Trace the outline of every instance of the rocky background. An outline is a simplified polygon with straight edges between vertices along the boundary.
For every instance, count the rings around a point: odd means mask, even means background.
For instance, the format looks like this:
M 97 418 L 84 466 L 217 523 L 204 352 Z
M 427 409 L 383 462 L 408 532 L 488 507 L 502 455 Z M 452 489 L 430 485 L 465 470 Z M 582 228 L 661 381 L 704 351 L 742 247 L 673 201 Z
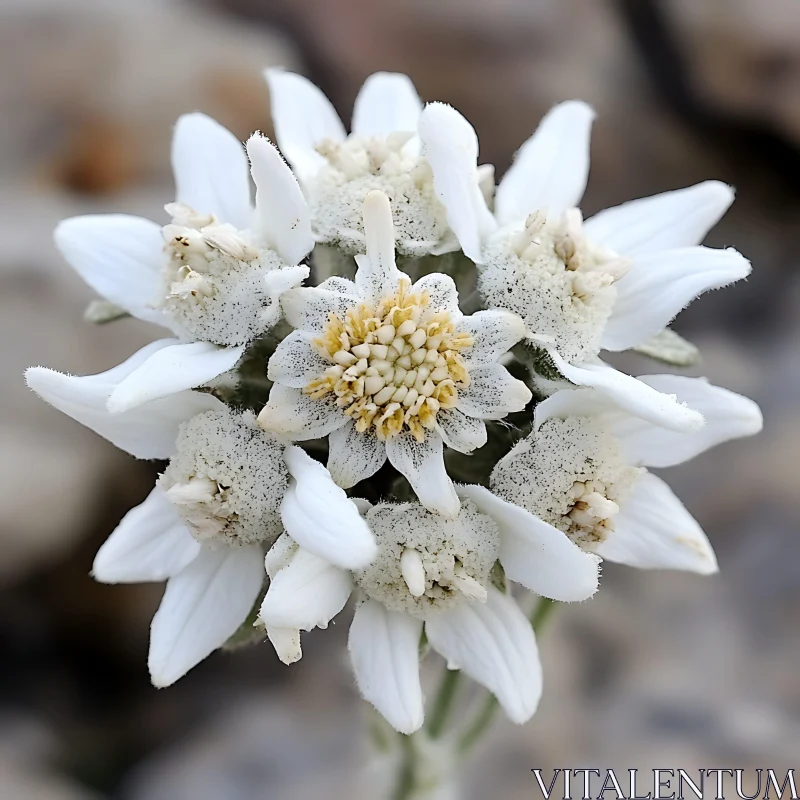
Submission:
M 268 646 L 212 657 L 171 690 L 155 692 L 145 674 L 148 626 L 161 586 L 105 587 L 88 578 L 93 553 L 124 511 L 147 495 L 156 466 L 135 462 L 28 394 L 20 377 L 26 365 L 41 364 L 82 374 L 109 368 L 153 337 L 144 325 L 128 320 L 100 329 L 81 321 L 90 293 L 60 260 L 52 245 L 51 229 L 62 216 L 103 209 L 155 215 L 172 194 L 167 154 L 171 126 L 181 112 L 203 109 L 244 138 L 255 129 L 272 130 L 260 68 L 275 63 L 302 70 L 327 92 L 346 119 L 362 79 L 376 69 L 407 71 L 425 99 L 449 100 L 473 121 L 481 138 L 482 159 L 503 169 L 552 103 L 577 96 L 599 110 L 586 212 L 714 176 L 738 187 L 737 203 L 708 242 L 737 247 L 755 263 L 748 283 L 705 297 L 681 316 L 676 328 L 702 347 L 706 363 L 694 372 L 758 399 L 766 416 L 765 433 L 757 439 L 725 445 L 666 476 L 708 532 L 718 552 L 722 574 L 708 578 L 605 567 L 603 591 L 591 602 L 561 610 L 541 639 L 547 690 L 537 717 L 522 730 L 502 722 L 463 775 L 465 799 L 534 797 L 531 767 L 796 767 L 800 725 L 800 535 L 796 505 L 800 486 L 800 5 L 794 0 L 346 0 L 139 0 L 0 0 L 0 363 L 3 373 L 0 454 L 0 798 L 12 800 L 238 800 L 372 797 L 361 736 L 363 707 L 355 696 L 344 658 L 344 624 L 305 637 L 305 659 L 290 670 L 279 665 Z M 642 358 L 623 364 L 638 373 L 660 371 Z

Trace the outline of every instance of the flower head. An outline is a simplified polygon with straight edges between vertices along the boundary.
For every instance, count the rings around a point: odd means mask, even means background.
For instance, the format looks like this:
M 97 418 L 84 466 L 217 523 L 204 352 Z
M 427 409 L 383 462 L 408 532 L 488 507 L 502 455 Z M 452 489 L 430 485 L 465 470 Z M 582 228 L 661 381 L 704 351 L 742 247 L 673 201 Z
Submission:
M 560 390 L 536 407 L 534 431 L 497 464 L 491 476 L 492 491 L 567 534 L 578 545 L 605 558 L 643 568 L 673 568 L 705 573 L 717 571 L 715 555 L 703 531 L 664 481 L 647 471 L 646 467 L 665 467 L 681 463 L 721 442 L 757 433 L 763 424 L 760 411 L 753 401 L 698 379 L 667 375 L 652 375 L 639 378 L 661 392 L 677 395 L 705 414 L 706 425 L 694 433 L 670 431 L 619 410 L 593 389 Z
M 370 192 L 363 209 L 367 239 L 366 255 L 356 255 L 358 267 L 354 282 L 334 277 L 315 288 L 298 288 L 285 293 L 281 303 L 287 320 L 298 329 L 283 341 L 269 361 L 268 376 L 275 384 L 258 420 L 266 429 L 298 441 L 330 435 L 329 470 L 341 487 L 350 487 L 373 474 L 387 459 L 408 479 L 423 504 L 452 517 L 458 514 L 458 499 L 443 465 L 442 443 L 466 453 L 486 443 L 485 419 L 501 419 L 510 412 L 522 410 L 531 397 L 530 391 L 497 361 L 525 333 L 518 317 L 503 311 L 481 312 L 468 317 L 460 313 L 456 288 L 450 277 L 433 272 L 414 283 L 395 266 L 393 226 L 389 200 L 382 192 Z
M 154 685 L 168 686 L 228 640 L 243 623 L 264 589 L 263 551 L 287 530 L 310 552 L 344 568 L 360 568 L 367 564 L 376 553 L 374 538 L 355 507 L 322 467 L 297 447 L 287 447 L 256 425 L 253 414 L 231 410 L 209 393 L 182 391 L 113 415 L 107 409 L 107 401 L 114 388 L 143 361 L 165 345 L 153 343 L 113 370 L 88 377 L 69 376 L 43 368 L 31 368 L 26 375 L 29 386 L 48 402 L 138 458 L 171 459 L 146 501 L 130 511 L 98 552 L 92 569 L 96 579 L 108 583 L 167 580 L 167 589 L 152 626 L 149 665 Z
M 534 713 L 541 693 L 541 673 L 534 634 L 525 616 L 502 584 L 507 577 L 547 597 L 565 601 L 584 600 L 597 590 L 599 559 L 580 550 L 561 532 L 479 486 L 459 486 L 463 502 L 457 516 L 446 521 L 416 503 L 381 503 L 373 507 L 359 500 L 378 544 L 377 556 L 367 567 L 347 572 L 299 548 L 287 535 L 277 542 L 266 556 L 271 582 L 259 614 L 280 657 L 287 662 L 299 658 L 299 631 L 325 626 L 340 612 L 354 589 L 361 598 L 350 629 L 349 651 L 360 691 L 397 730 L 408 734 L 422 726 L 424 711 L 419 672 L 420 644 L 423 627 L 431 647 L 445 657 L 451 668 L 460 668 L 495 694 L 511 720 L 522 724 Z
M 166 394 L 198 386 L 233 368 L 244 352 L 244 346 L 274 326 L 280 316 L 278 297 L 283 290 L 299 285 L 308 274 L 308 267 L 297 265 L 313 246 L 308 210 L 296 180 L 273 146 L 258 134 L 246 143 L 257 191 L 255 209 L 250 200 L 250 174 L 244 147 L 233 135 L 203 114 L 188 114 L 178 120 L 173 141 L 172 156 L 177 199 L 165 207 L 172 220 L 165 227 L 145 219 L 123 215 L 93 215 L 71 218 L 58 225 L 55 241 L 67 260 L 96 291 L 134 316 L 168 327 L 179 339 L 171 349 L 132 374 L 124 389 L 109 401 L 115 413 Z
M 458 243 L 449 228 L 445 210 L 434 192 L 430 167 L 420 155 L 417 128 L 422 105 L 410 79 L 403 74 L 376 73 L 368 78 L 355 101 L 352 133 L 348 136 L 335 110 L 319 89 L 302 76 L 276 69 L 270 69 L 265 72 L 271 95 L 273 117 L 278 145 L 298 175 L 312 211 L 314 233 L 318 241 L 334 245 L 349 253 L 363 253 L 365 237 L 362 221 L 362 205 L 367 194 L 375 189 L 384 192 L 391 200 L 397 250 L 402 255 L 414 256 L 458 250 Z
M 492 217 L 478 192 L 477 149 L 464 146 L 475 138 L 471 125 L 455 110 L 438 102 L 427 106 L 419 120 L 423 152 L 432 168 L 437 195 L 448 209 L 448 220 L 465 253 L 478 265 L 479 288 L 487 307 L 510 310 L 523 318 L 530 340 L 549 350 L 562 374 L 574 384 L 590 386 L 619 400 L 629 396 L 637 398 L 629 409 L 649 416 L 652 421 L 685 429 L 696 427 L 702 420 L 640 387 L 632 387 L 632 379 L 612 370 L 597 359 L 601 349 L 616 351 L 638 346 L 665 328 L 677 314 L 697 296 L 748 276 L 751 264 L 733 249 L 718 250 L 697 246 L 730 205 L 734 194 L 728 186 L 715 181 L 637 201 L 601 212 L 584 223 L 578 206 L 587 182 L 589 167 L 589 140 L 594 111 L 582 101 L 562 103 L 546 115 L 535 134 L 520 148 L 512 165 L 498 186 Z

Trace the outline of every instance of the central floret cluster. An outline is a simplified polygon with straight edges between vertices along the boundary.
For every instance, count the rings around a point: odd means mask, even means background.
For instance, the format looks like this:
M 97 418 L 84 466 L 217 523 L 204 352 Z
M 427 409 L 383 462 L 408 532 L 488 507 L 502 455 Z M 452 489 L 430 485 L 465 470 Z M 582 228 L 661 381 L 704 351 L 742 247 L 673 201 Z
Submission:
M 557 349 L 568 360 L 581 359 L 598 353 L 604 326 L 612 311 L 616 298 L 614 283 L 629 270 L 631 262 L 587 238 L 582 231 L 582 217 L 579 209 L 569 209 L 561 214 L 548 216 L 544 210 L 534 211 L 526 219 L 523 227 L 509 234 L 503 230 L 487 243 L 485 265 L 479 276 L 480 289 L 488 305 L 507 309 L 523 317 L 529 331 L 553 338 Z
M 428 292 L 412 292 L 410 279 L 401 278 L 397 293 L 381 299 L 376 308 L 365 302 L 348 310 L 343 320 L 332 313 L 321 337 L 313 341 L 321 354 L 333 362 L 323 375 L 310 382 L 304 391 L 313 398 L 320 399 L 332 393 L 344 413 L 355 420 L 357 430 L 362 433 L 372 427 L 380 440 L 387 440 L 407 427 L 418 441 L 423 441 L 425 429 L 434 428 L 438 410 L 455 408 L 459 390 L 469 387 L 469 374 L 460 355 L 461 351 L 474 345 L 472 336 L 457 329 L 448 310 L 425 314 L 431 302 Z

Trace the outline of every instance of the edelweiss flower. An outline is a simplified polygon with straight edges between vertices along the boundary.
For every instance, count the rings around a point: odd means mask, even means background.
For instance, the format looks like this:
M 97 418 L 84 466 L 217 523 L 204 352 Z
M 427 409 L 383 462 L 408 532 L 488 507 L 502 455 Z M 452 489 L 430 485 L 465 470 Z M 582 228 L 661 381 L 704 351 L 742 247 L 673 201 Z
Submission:
M 54 233 L 57 245 L 69 263 L 94 290 L 136 317 L 168 327 L 179 338 L 160 348 L 124 381 L 109 398 L 109 408 L 116 413 L 170 393 L 200 386 L 236 365 L 248 343 L 274 325 L 281 315 L 277 300 L 282 290 L 299 285 L 308 274 L 307 266 L 295 266 L 313 247 L 308 210 L 296 180 L 274 147 L 258 134 L 246 144 L 257 189 L 255 211 L 251 203 L 248 164 L 243 146 L 233 135 L 202 113 L 182 116 L 176 126 L 172 150 L 177 202 L 165 206 L 174 221 L 165 226 L 137 217 L 116 214 L 79 216 L 62 222 Z
M 281 302 L 286 319 L 297 329 L 282 341 L 268 363 L 268 377 L 275 383 L 258 421 L 267 429 L 297 441 L 330 435 L 328 468 L 338 485 L 348 488 L 375 473 L 387 459 L 408 479 L 422 504 L 451 517 L 458 514 L 459 502 L 443 463 L 443 443 L 465 454 L 486 443 L 485 419 L 501 419 L 510 412 L 522 410 L 531 397 L 529 389 L 496 361 L 524 334 L 524 327 L 517 316 L 501 311 L 480 312 L 468 317 L 460 314 L 456 286 L 450 277 L 433 272 L 414 283 L 395 267 L 391 210 L 387 196 L 371 191 L 363 205 L 367 242 L 365 255 L 356 256 L 358 267 L 354 282 L 335 276 L 315 288 L 300 287 L 284 294 Z
M 748 276 L 751 264 L 733 249 L 718 250 L 697 246 L 734 200 L 732 189 L 716 181 L 635 201 L 599 213 L 584 224 L 578 207 L 588 178 L 590 129 L 594 114 L 588 105 L 577 101 L 560 104 L 546 115 L 535 134 L 524 144 L 497 189 L 494 217 L 489 213 L 477 187 L 477 139 L 471 126 L 457 111 L 441 103 L 429 104 L 421 116 L 419 129 L 425 155 L 433 171 L 436 193 L 447 208 L 449 223 L 465 252 L 479 267 L 479 288 L 488 307 L 509 310 L 522 316 L 532 341 L 545 342 L 562 374 L 574 384 L 593 387 L 653 423 L 686 430 L 702 423 L 697 416 L 598 360 L 600 349 L 619 351 L 639 345 L 660 331 L 693 299 L 709 289 L 720 288 Z
M 27 370 L 27 384 L 46 401 L 138 458 L 171 459 L 148 498 L 127 514 L 96 555 L 93 572 L 96 579 L 108 583 L 168 580 L 164 597 L 152 623 L 149 666 L 154 685 L 169 686 L 236 633 L 264 589 L 263 550 L 286 530 L 309 551 L 347 568 L 364 567 L 376 552 L 374 538 L 354 505 L 333 482 L 325 469 L 297 447 L 286 447 L 256 425 L 253 414 L 233 411 L 207 392 L 183 391 L 114 415 L 107 411 L 107 399 L 127 376 L 168 345 L 156 341 L 113 370 L 87 377 L 72 377 L 42 367 Z
M 348 253 L 363 253 L 365 240 L 362 222 L 362 204 L 368 192 L 378 190 L 385 192 L 392 204 L 397 250 L 401 255 L 418 256 L 428 253 L 441 253 L 459 249 L 458 243 L 448 226 L 445 210 L 434 193 L 430 166 L 420 157 L 417 130 L 422 104 L 410 79 L 403 74 L 375 73 L 367 79 L 356 98 L 353 115 L 352 133 L 349 137 L 333 106 L 319 89 L 302 76 L 276 69 L 268 69 L 265 74 L 270 88 L 273 121 L 278 145 L 298 176 L 312 210 L 313 226 L 317 241 L 336 245 Z
M 575 543 L 609 560 L 644 568 L 671 568 L 707 574 L 718 570 L 713 550 L 701 528 L 663 480 L 643 468 L 666 467 L 681 463 L 722 442 L 757 433 L 763 425 L 759 407 L 751 400 L 698 379 L 669 375 L 651 375 L 638 378 L 655 390 L 676 396 L 704 414 L 707 423 L 700 431 L 680 433 L 655 426 L 616 408 L 593 389 L 560 390 L 536 407 L 534 431 L 497 464 L 491 476 L 491 491 L 566 533 Z
M 287 534 L 269 552 L 266 560 L 271 582 L 259 614 L 281 658 L 288 662 L 298 657 L 299 631 L 325 626 L 343 608 L 354 587 L 365 601 L 358 605 L 350 630 L 349 650 L 359 690 L 398 731 L 409 734 L 423 723 L 423 701 L 419 671 L 420 645 L 423 626 L 430 646 L 446 658 L 451 669 L 460 669 L 494 693 L 510 718 L 521 725 L 535 713 L 542 687 L 541 670 L 532 627 L 504 586 L 507 577 L 546 597 L 564 601 L 584 600 L 597 590 L 599 559 L 580 550 L 561 532 L 479 486 L 459 486 L 463 502 L 457 518 L 446 520 L 415 503 L 382 503 L 372 508 L 362 500 L 367 520 L 378 541 L 378 556 L 366 567 L 353 573 L 332 565 L 295 544 Z M 498 559 L 506 574 L 495 568 Z

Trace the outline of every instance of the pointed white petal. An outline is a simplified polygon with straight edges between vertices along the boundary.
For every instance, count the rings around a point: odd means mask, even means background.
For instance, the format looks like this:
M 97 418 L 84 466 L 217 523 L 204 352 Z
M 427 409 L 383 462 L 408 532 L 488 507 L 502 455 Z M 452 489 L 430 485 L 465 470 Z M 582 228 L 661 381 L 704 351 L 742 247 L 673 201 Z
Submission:
M 251 227 L 253 219 L 250 188 L 250 176 L 243 144 L 229 131 L 208 116 L 196 112 L 181 116 L 176 124 L 172 145 L 172 164 L 176 185 L 176 200 L 187 205 L 200 213 L 213 213 L 222 223 L 229 223 L 240 229 L 247 229 Z
M 746 277 L 751 271 L 750 262 L 734 249 L 719 250 L 703 247 L 676 249 L 637 257 L 628 273 L 616 283 L 617 297 L 611 316 L 606 325 L 601 344 L 606 349 L 620 351 L 640 344 L 667 326 L 677 314 L 699 295 L 709 290 L 721 288 Z
M 27 385 L 50 404 L 137 458 L 169 458 L 173 453 L 180 424 L 195 415 L 221 406 L 221 402 L 210 394 L 186 391 L 113 416 L 106 408 L 110 394 L 123 378 L 159 349 L 172 345 L 175 340 L 161 340 L 145 347 L 121 365 L 103 373 L 85 377 L 71 376 L 37 366 L 26 371 Z
M 533 395 L 524 383 L 512 377 L 506 368 L 497 363 L 487 366 L 469 370 L 470 384 L 466 390 L 459 390 L 457 408 L 467 416 L 483 419 L 501 419 L 511 412 L 522 411 Z
M 493 364 L 514 345 L 525 337 L 526 328 L 522 319 L 515 314 L 501 310 L 483 310 L 462 318 L 458 328 L 473 335 L 473 346 L 461 352 L 463 361 L 468 368 L 487 366 Z
M 601 362 L 576 365 L 568 364 L 554 351 L 550 351 L 550 355 L 559 371 L 571 382 L 580 386 L 592 387 L 605 399 L 631 414 L 640 418 L 669 429 L 679 431 L 695 431 L 700 429 L 704 422 L 701 414 L 687 407 L 672 396 L 658 392 L 646 384 Z
M 277 627 L 310 631 L 316 627 L 326 628 L 328 624 L 344 607 L 350 595 L 352 584 L 350 573 L 335 566 L 300 547 L 288 565 L 279 571 L 271 581 L 260 611 L 260 617 L 268 627 Z
M 433 181 L 436 194 L 446 209 L 449 226 L 455 234 L 465 254 L 476 263 L 482 263 L 482 243 L 484 238 L 496 229 L 495 220 L 488 208 L 479 184 L 477 164 L 478 152 L 478 141 L 474 130 L 468 121 L 452 107 L 442 103 L 430 103 L 424 108 L 419 121 L 419 133 L 422 144 L 422 151 L 433 172 Z
M 59 223 L 54 232 L 55 243 L 66 260 L 88 285 L 103 297 L 140 319 L 169 327 L 167 320 L 154 306 L 157 301 L 160 271 L 164 261 L 164 242 L 159 225 L 143 218 L 119 214 L 75 216 Z
M 265 556 L 265 569 L 267 574 L 270 579 L 274 578 L 278 572 L 289 564 L 299 548 L 297 544 L 287 533 L 282 533 L 268 550 Z
M 377 72 L 368 77 L 359 92 L 355 100 L 352 123 L 352 132 L 360 136 L 386 136 L 393 132 L 416 132 L 422 105 L 412 81 L 405 75 L 397 73 Z
M 340 487 L 335 484 L 326 468 L 309 456 L 300 447 L 290 446 L 286 448 L 284 457 L 293 479 L 281 505 L 281 515 L 287 533 L 302 547 L 333 564 L 349 569 L 357 569 L 366 566 L 374 557 L 377 551 L 374 536 L 355 505 Z
M 438 412 L 436 419 L 436 428 L 446 445 L 452 449 L 462 453 L 468 454 L 486 444 L 487 438 L 487 432 L 485 424 L 482 420 L 467 416 L 457 409 L 443 409 Z
M 196 559 L 181 572 L 169 580 L 161 604 L 152 621 L 148 664 L 153 685 L 160 688 L 171 685 L 230 638 L 248 615 L 261 589 L 264 580 L 263 559 L 260 547 L 223 547 L 216 549 L 204 547 Z
M 282 314 L 281 299 L 286 292 L 299 287 L 310 275 L 310 267 L 306 265 L 296 265 L 298 266 L 285 267 L 268 271 L 263 278 L 266 297 L 266 304 L 260 312 L 260 319 L 264 333 L 270 330 L 281 320 Z
M 620 443 L 629 463 L 652 467 L 667 467 L 682 463 L 723 442 L 756 434 L 763 428 L 763 417 L 757 404 L 748 398 L 712 384 L 705 379 L 671 375 L 646 375 L 638 379 L 660 392 L 675 395 L 689 406 L 704 415 L 706 423 L 699 431 L 684 433 L 667 430 L 627 415 L 615 415 L 611 429 Z
M 522 724 L 532 717 L 536 710 L 542 691 L 542 674 L 534 633 L 530 624 L 513 599 L 490 586 L 486 602 L 463 602 L 451 609 L 426 618 L 425 629 L 431 646 L 446 659 L 450 667 L 460 669 L 495 695 L 508 717 L 516 724 Z
M 359 299 L 357 288 L 353 280 L 339 276 L 333 275 L 319 284 L 317 288 L 347 295 L 357 300 Z
M 356 431 L 354 422 L 349 420 L 346 425 L 332 432 L 329 436 L 329 454 L 327 467 L 336 484 L 346 489 L 370 477 L 382 467 L 386 460 L 386 444 L 379 441 L 372 430 L 363 433 Z
M 441 311 L 447 311 L 455 323 L 462 327 L 460 323 L 463 317 L 459 307 L 458 291 L 454 281 L 450 276 L 440 273 L 431 273 L 421 278 L 413 284 L 413 291 L 419 293 L 427 292 L 430 298 L 430 302 L 422 316 L 423 321 Z
M 516 154 L 513 163 L 498 186 L 495 199 L 495 213 L 500 225 L 523 221 L 529 214 L 541 209 L 554 216 L 579 205 L 585 189 L 589 172 L 591 127 L 596 114 L 589 105 L 580 101 L 569 101 L 557 105 L 545 115 L 536 131 L 523 145 Z
M 422 629 L 422 622 L 406 614 L 390 611 L 377 601 L 369 600 L 357 607 L 350 630 L 348 646 L 358 688 L 363 697 L 375 707 L 395 729 L 404 734 L 411 734 L 422 726 L 424 717 L 422 692 L 419 674 L 419 645 Z
M 302 390 L 276 383 L 271 388 L 268 403 L 260 412 L 258 418 L 259 424 L 265 429 L 296 441 L 305 441 L 326 436 L 348 422 L 348 418 L 334 402 L 326 398 L 314 399 L 305 394 Z
M 389 461 L 409 481 L 421 504 L 430 510 L 449 518 L 455 518 L 460 510 L 460 504 L 452 482 L 446 471 L 443 456 L 443 443 L 439 433 L 432 431 L 428 431 L 423 442 L 418 442 L 409 432 L 403 432 L 386 440 L 386 450 Z
M 270 380 L 296 389 L 301 389 L 305 387 L 315 378 L 319 378 L 332 363 L 321 356 L 318 350 L 313 344 L 315 335 L 302 330 L 295 330 L 282 340 L 269 360 L 267 373 Z
M 296 179 L 276 149 L 267 138 L 255 133 L 247 142 L 247 150 L 251 163 L 251 172 L 256 188 L 256 228 L 271 249 L 277 252 L 288 265 L 298 264 L 314 247 L 314 238 L 311 230 L 310 211 Z
M 459 495 L 472 501 L 480 512 L 494 519 L 500 530 L 501 537 L 500 560 L 508 578 L 545 597 L 564 602 L 582 601 L 593 595 L 598 588 L 599 574 L 599 560 L 593 555 L 585 552 L 571 542 L 565 534 L 517 505 L 505 501 L 484 487 L 476 485 L 458 485 L 457 490 Z
M 644 569 L 673 569 L 708 574 L 718 571 L 717 561 L 710 543 L 699 525 L 664 481 L 650 473 L 646 473 L 637 482 L 630 493 L 621 504 L 620 511 L 614 520 L 615 529 L 596 549 L 597 554 L 608 560 Z
M 157 351 L 119 383 L 109 396 L 107 407 L 111 413 L 118 414 L 130 410 L 147 402 L 160 399 L 193 388 L 202 386 L 218 376 L 234 368 L 244 352 L 244 346 L 224 348 L 205 342 L 175 344 Z
M 364 223 L 366 239 L 366 256 L 360 255 L 355 258 L 358 266 L 355 276 L 355 284 L 361 297 L 368 302 L 376 305 L 384 295 L 391 295 L 395 290 L 402 274 L 397 268 L 395 261 L 394 231 L 391 207 L 388 197 L 382 192 L 375 190 L 368 193 L 363 203 Z
M 279 69 L 267 69 L 264 73 L 269 86 L 271 101 L 271 113 L 278 146 L 302 182 L 313 176 L 325 162 L 324 158 L 316 152 L 315 147 L 325 140 L 342 141 L 346 138 L 346 132 L 332 104 L 315 85 L 302 76 Z
M 302 656 L 302 652 L 300 638 L 300 631 L 296 629 L 279 628 L 268 626 L 266 628 L 267 636 L 274 648 L 279 658 L 284 664 L 289 665 L 300 660 Z
M 346 311 L 359 304 L 361 298 L 354 296 L 320 287 L 301 287 L 286 291 L 281 298 L 281 306 L 286 319 L 292 327 L 316 334 L 322 333 L 323 329 L 328 322 L 331 314 L 335 314 L 343 321 Z
M 581 388 L 577 389 L 561 389 L 536 405 L 534 413 L 534 429 L 538 429 L 548 420 L 554 418 L 565 418 L 571 416 L 587 416 L 600 414 L 626 416 L 630 416 L 619 410 L 619 406 L 606 395 L 591 388 Z M 636 417 L 629 418 L 638 421 Z
M 733 203 L 734 193 L 731 187 L 717 181 L 707 181 L 694 186 L 628 202 L 616 207 L 602 211 L 585 222 L 584 231 L 588 237 L 627 257 L 632 257 L 668 249 L 698 245 Z
M 172 504 L 161 489 L 156 486 L 142 503 L 129 511 L 99 550 L 94 560 L 92 573 L 94 578 L 103 583 L 132 583 L 165 580 L 178 573 L 196 558 L 202 546 L 193 538 Z

